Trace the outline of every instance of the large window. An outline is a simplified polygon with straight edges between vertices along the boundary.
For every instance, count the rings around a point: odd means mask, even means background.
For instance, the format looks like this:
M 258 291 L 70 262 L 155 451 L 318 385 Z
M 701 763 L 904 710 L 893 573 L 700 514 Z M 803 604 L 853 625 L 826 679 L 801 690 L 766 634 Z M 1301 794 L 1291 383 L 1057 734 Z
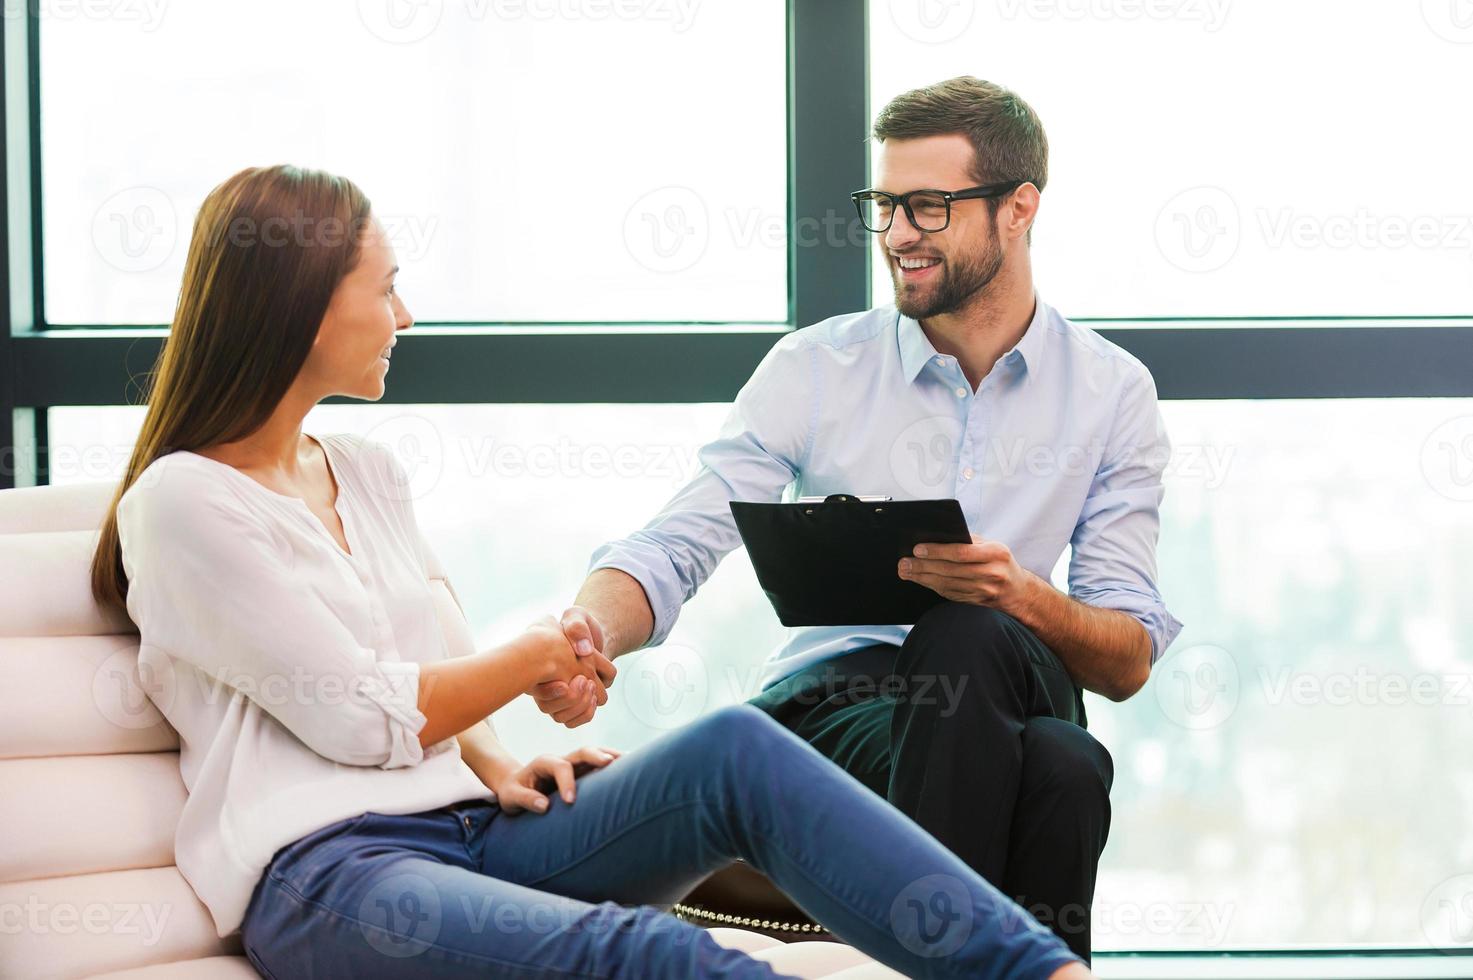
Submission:
M 785 9 L 780 0 L 709 3 L 639 0 L 634 3 L 444 3 L 173 0 L 166 4 L 76 5 L 74 16 L 44 16 L 40 26 L 43 223 L 47 320 L 53 324 L 160 324 L 171 319 L 193 216 L 208 189 L 244 166 L 290 162 L 337 171 L 358 181 L 389 228 L 403 268 L 402 292 L 421 321 L 787 321 Z
M 1466 178 L 1473 140 L 1462 95 L 1473 90 L 1473 24 L 1457 3 L 1236 0 L 1000 0 L 996 3 L 870 0 L 872 110 L 902 91 L 955 75 L 972 74 L 1013 88 L 1039 112 L 1050 141 L 1050 173 L 1033 239 L 1035 281 L 1052 304 L 1074 317 L 1204 317 L 1442 316 L 1467 313 L 1473 289 L 1473 183 Z M 877 302 L 891 299 L 888 273 L 880 268 L 874 279 Z

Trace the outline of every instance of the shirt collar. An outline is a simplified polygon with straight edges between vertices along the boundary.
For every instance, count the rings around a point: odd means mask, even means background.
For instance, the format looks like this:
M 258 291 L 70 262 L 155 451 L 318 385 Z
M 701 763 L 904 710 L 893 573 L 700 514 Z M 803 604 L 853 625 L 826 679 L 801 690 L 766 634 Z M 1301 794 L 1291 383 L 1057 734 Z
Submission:
M 917 320 L 898 313 L 898 343 L 903 375 L 908 383 L 913 383 L 923 368 L 937 357 L 937 352 Z M 1022 359 L 1029 381 L 1040 371 L 1046 339 L 1048 308 L 1034 291 L 1035 312 L 1023 336 L 1012 350 L 1004 354 L 1001 360 L 1006 363 L 1015 353 Z

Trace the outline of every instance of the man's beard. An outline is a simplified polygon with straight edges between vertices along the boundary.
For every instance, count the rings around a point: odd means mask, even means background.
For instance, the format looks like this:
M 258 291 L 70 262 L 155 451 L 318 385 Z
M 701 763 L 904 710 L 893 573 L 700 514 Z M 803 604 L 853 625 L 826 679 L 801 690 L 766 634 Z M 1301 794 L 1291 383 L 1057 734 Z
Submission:
M 944 259 L 938 282 L 928 290 L 909 287 L 902 282 L 897 262 L 891 257 L 890 269 L 895 292 L 897 307 L 902 314 L 918 321 L 937 316 L 957 312 L 975 296 L 985 291 L 999 273 L 1003 264 L 1003 255 L 994 230 L 983 253 L 961 260 Z

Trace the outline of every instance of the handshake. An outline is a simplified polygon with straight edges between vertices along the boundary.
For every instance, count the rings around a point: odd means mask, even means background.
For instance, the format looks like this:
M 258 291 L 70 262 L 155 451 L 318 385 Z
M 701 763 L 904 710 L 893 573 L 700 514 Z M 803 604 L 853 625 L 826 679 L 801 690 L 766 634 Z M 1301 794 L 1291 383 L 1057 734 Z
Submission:
M 525 693 L 532 697 L 542 712 L 571 729 L 581 726 L 592 719 L 597 708 L 608 702 L 607 690 L 618 672 L 604 652 L 604 630 L 591 612 L 579 605 L 566 610 L 560 619 L 546 616 L 530 625 L 528 631 L 545 653 L 545 667 L 534 684 Z

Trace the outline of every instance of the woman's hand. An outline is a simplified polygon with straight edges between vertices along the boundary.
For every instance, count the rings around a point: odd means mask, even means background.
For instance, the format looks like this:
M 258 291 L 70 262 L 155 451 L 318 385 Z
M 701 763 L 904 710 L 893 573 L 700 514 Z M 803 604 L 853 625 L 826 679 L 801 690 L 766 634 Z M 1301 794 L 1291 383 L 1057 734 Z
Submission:
M 562 756 L 548 754 L 539 756 L 526 765 L 485 781 L 496 794 L 498 804 L 504 813 L 514 814 L 527 810 L 537 813 L 545 813 L 550 805 L 547 793 L 556 789 L 568 805 L 574 803 L 576 794 L 575 780 L 589 772 L 605 767 L 621 754 L 618 750 L 600 747 L 584 747 Z

